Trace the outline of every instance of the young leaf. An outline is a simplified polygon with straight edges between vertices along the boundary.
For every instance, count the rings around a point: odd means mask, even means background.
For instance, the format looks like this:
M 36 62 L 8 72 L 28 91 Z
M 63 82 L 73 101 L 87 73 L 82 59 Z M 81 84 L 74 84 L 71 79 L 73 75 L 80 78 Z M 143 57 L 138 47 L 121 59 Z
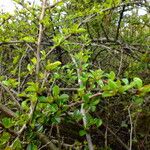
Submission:
M 79 133 L 80 136 L 83 136 L 87 134 L 88 133 L 84 130 L 80 130 Z
M 95 118 L 94 120 L 97 127 L 100 127 L 101 126 L 103 122 L 102 123 L 102 119 Z
M 137 88 L 141 88 L 143 84 L 141 79 L 136 77 L 133 79 L 134 84 L 135 83 L 137 87 Z
M 22 145 L 20 140 L 18 139 L 14 141 L 13 145 L 13 149 L 16 150 L 21 150 L 22 149 Z
M 128 85 L 129 83 L 128 79 L 127 78 L 123 78 L 122 80 L 125 85 Z
M 109 85 L 110 89 L 114 90 L 118 87 L 117 86 L 116 82 L 115 82 L 111 80 L 108 81 L 108 87 Z
M 115 95 L 117 93 L 113 91 L 105 91 L 102 93 L 102 97 L 110 97 Z
M 21 107 L 25 110 L 28 110 L 29 108 L 29 106 L 27 104 L 27 100 L 26 100 L 21 103 Z
M 116 79 L 115 78 L 115 74 L 112 70 L 109 75 L 108 73 L 108 78 L 112 80 Z
M 57 61 L 53 63 L 48 63 L 46 67 L 46 70 L 49 71 L 56 69 L 60 64 L 61 66 L 61 62 L 59 61 Z
M 10 134 L 7 132 L 3 132 L 0 137 L 0 144 L 2 145 L 8 142 L 10 138 Z
M 37 63 L 37 60 L 34 56 L 31 60 L 34 65 Z
M 64 101 L 68 100 L 69 96 L 70 95 L 65 94 L 61 94 L 63 95 L 60 95 L 59 99 L 66 100 Z
M 11 128 L 9 127 L 13 126 L 13 120 L 10 118 L 6 118 L 6 117 L 2 119 L 2 124 L 3 124 L 5 128 Z
M 52 90 L 53 96 L 58 96 L 60 92 L 60 90 L 58 86 L 56 85 L 55 85 Z

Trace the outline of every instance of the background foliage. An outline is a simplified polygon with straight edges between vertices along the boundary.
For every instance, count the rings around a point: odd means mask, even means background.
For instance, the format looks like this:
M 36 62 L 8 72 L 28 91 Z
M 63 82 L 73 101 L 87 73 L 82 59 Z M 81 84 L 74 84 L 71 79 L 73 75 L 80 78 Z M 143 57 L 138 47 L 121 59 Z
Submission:
M 144 0 L 79 0 L 64 0 L 55 2 L 51 5 L 45 0 L 41 4 L 41 6 L 18 0 L 13 1 L 22 8 L 16 8 L 14 15 L 2 12 L 0 14 L 0 114 L 0 149 L 11 150 L 20 150 L 24 149 L 31 150 L 41 150 L 48 149 L 52 150 L 69 149 L 77 150 L 81 149 L 88 150 L 111 150 L 122 149 L 133 150 L 150 149 L 150 115 L 149 108 L 150 104 L 149 100 L 150 84 L 149 86 L 150 63 L 149 42 L 150 44 L 149 17 L 150 7 L 148 1 Z M 146 14 L 138 15 L 141 9 L 145 10 Z

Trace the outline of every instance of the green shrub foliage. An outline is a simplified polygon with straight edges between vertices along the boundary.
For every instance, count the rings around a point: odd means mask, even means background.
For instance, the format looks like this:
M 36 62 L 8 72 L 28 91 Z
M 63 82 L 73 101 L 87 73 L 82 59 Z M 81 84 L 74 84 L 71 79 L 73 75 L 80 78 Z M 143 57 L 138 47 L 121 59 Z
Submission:
M 150 128 L 149 97 L 150 88 L 149 79 L 150 60 L 149 53 L 149 3 L 145 0 L 133 1 L 135 0 L 94 0 L 62 0 L 51 3 L 47 0 L 41 1 L 41 6 L 24 1 L 14 0 L 16 7 L 15 13 L 5 13 L 1 10 L 0 17 L 0 149 L 9 150 L 42 150 L 46 149 L 51 150 L 77 150 L 81 149 L 88 150 L 133 150 L 149 149 Z M 140 10 L 144 10 L 142 15 Z

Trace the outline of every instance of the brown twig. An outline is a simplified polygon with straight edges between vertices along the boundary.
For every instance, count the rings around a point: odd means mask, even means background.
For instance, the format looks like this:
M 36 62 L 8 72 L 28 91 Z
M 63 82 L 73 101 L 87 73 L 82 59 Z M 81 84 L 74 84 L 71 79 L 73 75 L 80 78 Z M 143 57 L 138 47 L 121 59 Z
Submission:
M 39 34 L 37 44 L 37 51 L 36 55 L 37 59 L 36 68 L 36 81 L 38 82 L 39 77 L 37 76 L 39 76 L 40 66 L 40 53 L 41 45 L 43 30 L 43 25 L 41 21 L 43 20 L 45 12 L 46 6 L 46 4 L 47 0 L 43 0 L 42 7 L 41 16 L 40 14 L 39 23 Z
M 45 145 L 48 149 L 49 150 L 60 150 L 52 143 L 51 139 L 50 141 L 47 136 L 42 133 L 36 132 L 37 137 L 38 137 L 43 144 L 45 144 Z
M 133 123 L 131 115 L 130 109 L 132 105 L 131 104 L 128 108 L 128 112 L 130 120 L 130 139 L 129 150 L 132 150 L 132 142 L 133 138 L 132 140 L 133 132 Z
M 7 115 L 5 116 L 12 117 L 16 117 L 16 114 L 11 110 L 2 104 L 0 104 L 0 110 L 5 114 Z
M 15 131 L 4 127 L 4 126 L 0 121 L 0 127 L 1 127 L 11 134 L 11 135 L 15 136 L 18 136 L 18 133 Z
M 9 88 L 4 85 L 0 82 L 0 86 L 2 86 L 5 90 L 11 97 L 12 99 L 16 104 L 19 109 L 22 110 L 22 109 L 18 101 L 14 96 L 10 90 L 9 89 Z
M 116 135 L 108 126 L 107 128 L 108 130 L 116 139 L 126 150 L 129 150 L 129 147 Z
M 122 8 L 122 12 L 121 10 L 120 17 L 118 23 L 117 29 L 116 36 L 115 40 L 117 41 L 119 36 L 119 32 L 122 19 L 123 19 L 123 15 L 125 10 L 126 5 L 123 5 Z

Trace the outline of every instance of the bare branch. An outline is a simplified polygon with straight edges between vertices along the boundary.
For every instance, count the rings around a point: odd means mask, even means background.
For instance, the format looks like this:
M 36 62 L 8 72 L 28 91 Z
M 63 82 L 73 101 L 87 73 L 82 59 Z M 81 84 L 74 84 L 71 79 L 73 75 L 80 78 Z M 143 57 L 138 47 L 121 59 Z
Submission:
M 133 123 L 131 115 L 130 109 L 132 105 L 131 104 L 128 108 L 128 112 L 130 120 L 130 141 L 129 150 L 132 150 L 132 142 L 133 138 L 132 140 L 133 132 Z
M 37 44 L 37 52 L 36 57 L 37 57 L 36 72 L 36 81 L 38 81 L 38 75 L 39 77 L 38 73 L 39 75 L 40 65 L 40 52 L 41 44 L 43 29 L 43 24 L 40 22 L 43 20 L 45 12 L 46 6 L 46 4 L 47 0 L 43 0 L 42 7 L 41 16 L 40 14 L 39 23 L 39 34 Z
M 47 136 L 42 133 L 36 132 L 36 134 L 42 143 L 46 145 L 46 147 L 50 150 L 60 150 L 51 142 L 53 141 L 49 140 Z
M 122 12 L 121 10 L 120 17 L 118 23 L 116 36 L 115 41 L 118 40 L 120 27 L 122 19 L 123 19 L 123 14 L 125 10 L 125 7 L 127 6 L 123 5 L 122 8 Z
M 2 86 L 5 90 L 11 97 L 12 99 L 16 104 L 19 109 L 22 110 L 22 109 L 18 101 L 14 96 L 10 90 L 9 89 L 9 88 L 4 85 L 0 82 L 0 86 Z
M 11 110 L 2 104 L 0 104 L 0 110 L 4 113 L 9 117 L 16 117 L 16 114 Z

